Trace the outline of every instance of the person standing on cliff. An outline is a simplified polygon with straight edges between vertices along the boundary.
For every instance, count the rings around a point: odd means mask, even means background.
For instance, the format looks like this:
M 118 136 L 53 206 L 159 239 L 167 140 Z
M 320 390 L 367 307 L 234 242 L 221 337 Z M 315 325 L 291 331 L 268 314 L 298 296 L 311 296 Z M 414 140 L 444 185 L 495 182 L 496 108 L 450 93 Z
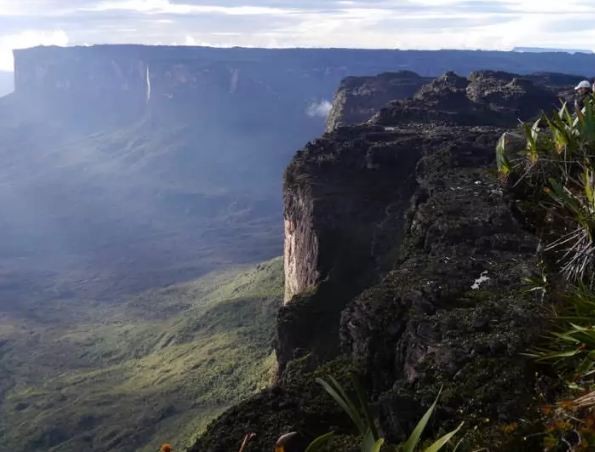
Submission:
M 593 90 L 591 84 L 588 80 L 582 80 L 575 88 L 575 111 L 577 112 L 581 111 L 584 107 L 586 102 L 593 94 Z

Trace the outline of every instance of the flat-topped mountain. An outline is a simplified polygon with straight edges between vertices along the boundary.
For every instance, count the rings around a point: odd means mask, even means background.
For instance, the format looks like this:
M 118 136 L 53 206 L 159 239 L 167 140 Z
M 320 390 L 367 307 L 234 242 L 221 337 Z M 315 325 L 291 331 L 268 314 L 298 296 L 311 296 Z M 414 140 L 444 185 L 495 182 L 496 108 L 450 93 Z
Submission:
M 217 423 L 196 450 L 238 450 L 244 426 L 260 430 L 261 451 L 270 449 L 274 436 L 292 426 L 301 430 L 311 379 L 303 375 L 345 350 L 355 364 L 377 363 L 383 374 L 368 388 L 375 399 L 393 383 L 431 377 L 416 359 L 435 365 L 426 351 L 435 346 L 458 357 L 463 346 L 485 353 L 471 318 L 483 326 L 486 312 L 460 311 L 466 320 L 454 333 L 466 338 L 462 346 L 447 343 L 452 316 L 436 318 L 438 333 L 421 317 L 419 329 L 408 314 L 410 306 L 428 317 L 441 306 L 468 309 L 466 288 L 475 282 L 459 275 L 444 283 L 449 271 L 440 259 L 448 258 L 469 275 L 474 269 L 456 259 L 457 248 L 488 265 L 488 256 L 524 260 L 533 269 L 531 239 L 510 214 L 505 200 L 492 193 L 492 140 L 500 131 L 571 90 L 576 78 L 551 72 L 590 73 L 595 56 L 555 54 L 525 55 L 503 52 L 419 52 L 325 49 L 230 49 L 121 46 L 38 48 L 16 52 L 16 92 L 0 99 L 0 337 L 0 409 L 6 409 L 0 427 L 11 431 L 11 448 L 77 450 L 89 439 L 98 450 L 134 444 L 152 449 L 162 438 L 148 437 L 183 418 L 175 410 L 180 391 L 160 392 L 158 408 L 148 409 L 134 382 L 126 385 L 129 397 L 111 403 L 108 388 L 123 375 L 111 365 L 125 365 L 130 383 L 142 376 L 150 392 L 155 371 L 137 365 L 146 358 L 164 367 L 164 387 L 180 379 L 180 388 L 196 387 L 185 372 L 196 339 L 220 325 L 236 325 L 240 343 L 269 343 L 273 332 L 246 328 L 252 319 L 233 309 L 247 287 L 243 282 L 231 289 L 231 305 L 198 322 L 188 313 L 200 306 L 205 293 L 198 290 L 174 299 L 167 285 L 191 280 L 210 271 L 281 255 L 285 225 L 286 304 L 279 315 L 277 349 L 283 384 L 248 403 L 253 409 L 246 422 Z M 142 434 L 131 438 L 135 417 L 116 412 L 123 425 L 106 426 L 100 417 L 86 417 L 99 389 L 102 406 L 111 408 L 130 400 L 126 413 L 143 412 Z M 238 399 L 255 389 L 244 370 L 219 373 L 212 366 L 213 376 L 243 390 Z M 511 340 L 510 354 L 532 340 L 533 329 L 522 336 L 498 323 L 491 332 Z M 183 401 L 204 414 L 194 425 L 199 425 L 231 401 L 227 398 L 204 412 L 205 400 Z M 393 274 L 380 289 L 392 303 L 379 305 L 363 294 Z M 525 268 L 496 264 L 481 271 L 498 271 L 512 282 Z M 508 250 L 498 249 L 491 222 L 506 225 Z M 275 275 L 275 298 L 267 298 L 266 322 L 273 322 L 274 304 L 281 305 L 279 279 Z M 384 314 L 400 326 L 386 337 L 374 327 Z M 148 289 L 151 294 L 140 308 L 125 309 L 128 300 Z M 461 200 L 478 193 L 478 221 Z M 473 71 L 484 68 L 541 74 L 535 77 Z M 503 366 L 503 340 L 497 339 L 492 363 Z M 306 421 L 308 434 L 327 426 L 315 415 Z M 331 112 L 332 132 L 315 141 L 323 133 L 333 94 L 337 95 Z M 415 410 L 423 403 L 408 389 L 402 395 Z M 12 428 L 31 416 L 40 421 L 21 430 Z M 403 279 L 408 281 L 407 294 L 391 288 Z M 526 312 L 509 311 L 509 325 L 524 316 Z M 524 360 L 510 366 L 513 375 L 526 369 Z M 76 389 L 90 396 L 69 403 Z M 438 362 L 436 378 L 441 382 L 447 370 Z M 98 388 L 96 374 L 113 376 Z M 493 292 L 485 309 L 505 309 L 495 305 Z M 426 328 L 432 334 L 419 339 L 418 330 Z M 65 393 L 48 392 L 48 382 Z M 185 335 L 185 324 L 192 325 L 192 337 Z M 162 324 L 161 307 L 171 323 Z M 450 70 L 458 72 L 438 79 L 433 78 Z M 289 163 L 283 191 L 282 174 Z M 501 281 L 487 273 L 497 288 Z M 110 324 L 101 325 L 108 310 Z M 177 363 L 170 374 L 170 357 Z M 70 380 L 81 384 L 71 391 Z M 219 427 L 226 434 L 213 437 Z
M 247 103 L 270 119 L 279 113 L 290 114 L 294 107 L 303 112 L 305 103 L 327 99 L 342 79 L 349 76 L 365 76 L 385 71 L 411 70 L 425 76 L 435 76 L 450 70 L 463 74 L 484 68 L 513 71 L 517 73 L 556 72 L 589 73 L 595 62 L 594 55 L 557 53 L 525 55 L 513 52 L 360 50 L 338 49 L 269 49 L 139 46 L 123 45 L 64 48 L 42 47 L 15 51 L 15 89 L 18 96 L 32 98 L 37 107 L 50 103 L 52 114 L 67 113 L 98 118 L 101 114 L 118 120 L 139 115 L 148 109 L 154 111 L 167 110 L 168 116 L 177 111 L 180 117 L 209 109 L 204 118 L 232 113 L 242 121 L 253 114 Z
M 221 49 L 184 47 L 96 46 L 71 48 L 45 47 L 15 51 L 15 93 L 0 100 L 0 134 L 4 142 L 0 154 L 4 162 L 0 178 L 11 190 L 4 190 L 0 203 L 6 219 L 0 223 L 1 250 L 0 261 L 6 259 L 6 273 L 27 287 L 41 284 L 40 274 L 57 276 L 56 269 L 65 268 L 91 275 L 79 277 L 107 296 L 113 288 L 124 289 L 193 276 L 222 264 L 270 258 L 281 252 L 281 174 L 296 149 L 323 132 L 329 103 L 342 78 L 349 76 L 340 88 L 328 121 L 349 124 L 367 120 L 388 101 L 410 96 L 428 77 L 452 68 L 464 74 L 482 67 L 526 71 L 571 70 L 579 74 L 594 66 L 595 56 L 561 54 L 525 56 L 516 53 L 447 51 L 437 52 L 323 49 Z M 376 78 L 359 77 L 386 71 L 397 72 Z M 14 256 L 19 256 L 19 269 L 14 268 Z M 77 284 L 78 290 L 89 288 L 87 283 Z M 398 70 L 417 70 L 422 76 Z M 32 198 L 41 208 L 31 209 Z M 65 286 L 60 293 L 72 293 Z

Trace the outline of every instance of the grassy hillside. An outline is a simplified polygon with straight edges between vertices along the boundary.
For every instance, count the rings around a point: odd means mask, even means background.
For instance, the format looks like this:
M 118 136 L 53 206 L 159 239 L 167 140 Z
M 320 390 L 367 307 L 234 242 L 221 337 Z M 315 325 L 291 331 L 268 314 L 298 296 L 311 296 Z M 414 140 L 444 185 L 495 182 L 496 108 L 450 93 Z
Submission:
M 195 281 L 143 293 L 130 298 L 123 305 L 87 302 L 55 302 L 23 312 L 0 315 L 0 450 L 13 451 L 155 451 L 162 442 L 171 442 L 177 447 L 185 446 L 214 415 L 269 383 L 275 360 L 271 345 L 275 313 L 282 299 L 282 261 L 277 259 L 253 268 L 214 273 Z

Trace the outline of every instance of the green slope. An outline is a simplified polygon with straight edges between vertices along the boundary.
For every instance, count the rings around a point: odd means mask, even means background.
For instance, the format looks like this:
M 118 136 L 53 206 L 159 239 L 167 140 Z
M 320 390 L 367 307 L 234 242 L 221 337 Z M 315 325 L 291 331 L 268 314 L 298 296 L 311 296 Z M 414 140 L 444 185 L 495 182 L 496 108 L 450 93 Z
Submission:
M 144 293 L 129 299 L 124 303 L 108 305 L 89 301 L 53 303 L 37 307 L 35 313 L 0 314 L 0 390 L 0 446 L 0 450 L 21 451 L 156 451 L 161 443 L 170 442 L 176 447 L 184 446 L 214 417 L 231 405 L 269 383 L 275 363 L 272 348 L 272 336 L 276 311 L 282 299 L 282 259 L 276 259 L 254 268 L 215 273 L 194 281 Z

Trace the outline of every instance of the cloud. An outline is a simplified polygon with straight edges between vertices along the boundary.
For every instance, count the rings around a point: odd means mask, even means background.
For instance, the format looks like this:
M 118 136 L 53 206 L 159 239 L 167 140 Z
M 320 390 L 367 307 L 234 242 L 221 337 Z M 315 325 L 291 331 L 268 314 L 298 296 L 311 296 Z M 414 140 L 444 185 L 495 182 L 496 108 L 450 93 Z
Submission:
M 0 71 L 13 71 L 13 58 L 12 49 L 18 49 L 32 47 L 40 45 L 52 45 L 65 46 L 69 44 L 69 40 L 68 36 L 64 30 L 28 30 L 15 34 L 0 36 Z
M 322 100 L 320 101 L 311 103 L 306 110 L 306 114 L 310 117 L 314 118 L 317 117 L 327 118 L 332 108 L 332 104 L 327 100 Z
M 207 44 L 227 47 L 236 45 L 266 47 L 335 47 L 424 49 L 457 48 L 509 49 L 516 46 L 571 48 L 592 48 L 595 41 L 595 28 L 587 26 L 595 22 L 595 3 L 590 0 L 539 0 L 367 0 L 75 0 L 0 0 L 0 66 L 8 67 L 10 48 L 41 44 L 137 43 L 156 44 Z

